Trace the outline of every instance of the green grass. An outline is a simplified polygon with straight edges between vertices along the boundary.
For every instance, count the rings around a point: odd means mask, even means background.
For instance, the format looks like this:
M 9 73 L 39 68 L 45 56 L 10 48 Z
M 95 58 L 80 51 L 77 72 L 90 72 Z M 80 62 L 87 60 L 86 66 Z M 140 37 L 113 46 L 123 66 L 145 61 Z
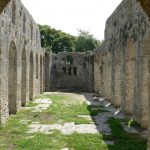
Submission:
M 33 101 L 29 101 L 26 106 L 27 107 L 34 107 L 38 105 L 37 103 L 33 103 Z
M 43 112 L 33 112 L 30 110 L 23 110 L 19 111 L 16 115 L 11 116 L 8 122 L 4 126 L 0 126 L 0 150 L 60 150 L 63 148 L 67 147 L 71 150 L 146 150 L 147 141 L 142 139 L 136 135 L 126 133 L 121 126 L 121 122 L 124 121 L 127 125 L 129 120 L 119 120 L 112 118 L 107 121 L 112 130 L 112 134 L 108 136 L 101 134 L 102 133 L 96 134 L 82 134 L 76 133 L 69 135 L 63 135 L 58 131 L 54 130 L 50 135 L 38 133 L 31 134 L 27 133 L 28 129 L 28 125 L 29 125 L 33 122 L 39 122 L 42 124 L 49 124 L 69 122 L 75 122 L 76 124 L 87 123 L 92 122 L 83 118 L 79 118 L 78 115 L 89 115 L 94 116 L 99 113 L 108 112 L 104 107 L 100 107 L 96 110 L 89 106 L 83 101 L 81 101 L 75 97 L 70 95 L 60 94 L 53 94 L 51 95 L 47 94 L 43 94 L 35 98 L 50 98 L 53 103 L 49 108 L 49 109 Z M 116 145 L 109 145 L 103 144 L 103 140 L 107 140 L 114 141 Z M 33 107 L 36 105 L 32 102 L 29 102 L 28 107 Z M 24 124 L 20 123 L 21 120 L 31 120 Z
M 104 139 L 109 140 L 113 140 L 115 143 L 115 145 L 108 146 L 108 149 L 111 150 L 146 150 L 147 148 L 147 141 L 141 138 L 136 134 L 130 134 L 124 131 L 122 126 L 121 125 L 122 120 L 112 118 L 108 120 L 108 124 L 109 124 L 112 131 L 112 134 L 109 136 L 104 136 Z M 126 123 L 128 123 L 127 121 Z
M 89 115 L 93 116 L 97 115 L 97 114 L 102 112 L 106 112 L 107 111 L 103 108 L 99 108 L 98 110 L 92 110 L 92 107 L 88 106 L 87 105 L 85 102 L 78 102 L 78 101 L 75 103 L 76 100 L 73 98 L 65 96 L 59 95 L 50 95 L 50 97 L 53 102 L 53 104 L 48 110 L 48 111 L 51 115 L 52 113 L 53 123 L 75 122 L 75 124 L 85 124 L 90 123 L 92 122 L 84 118 L 79 118 L 78 115 Z

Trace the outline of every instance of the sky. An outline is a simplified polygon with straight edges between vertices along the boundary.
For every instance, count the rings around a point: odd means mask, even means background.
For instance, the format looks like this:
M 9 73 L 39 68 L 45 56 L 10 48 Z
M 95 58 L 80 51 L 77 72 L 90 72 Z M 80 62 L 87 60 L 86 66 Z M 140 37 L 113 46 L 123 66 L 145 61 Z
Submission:
M 52 27 L 73 35 L 77 35 L 78 34 L 78 30 L 81 29 L 89 32 L 94 35 L 97 39 L 102 40 L 104 39 L 104 35 L 105 25 L 107 18 L 112 14 L 116 7 L 120 4 L 122 0 L 21 0 L 22 2 L 28 10 L 29 12 L 33 17 L 36 22 L 42 25 L 48 25 Z

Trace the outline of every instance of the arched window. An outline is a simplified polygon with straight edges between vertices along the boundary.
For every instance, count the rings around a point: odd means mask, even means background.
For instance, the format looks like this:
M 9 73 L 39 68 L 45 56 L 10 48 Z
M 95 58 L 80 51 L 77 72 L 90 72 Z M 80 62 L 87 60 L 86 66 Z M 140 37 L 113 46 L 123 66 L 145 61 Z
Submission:
M 73 62 L 73 57 L 69 55 L 68 55 L 66 59 L 67 64 L 72 64 Z

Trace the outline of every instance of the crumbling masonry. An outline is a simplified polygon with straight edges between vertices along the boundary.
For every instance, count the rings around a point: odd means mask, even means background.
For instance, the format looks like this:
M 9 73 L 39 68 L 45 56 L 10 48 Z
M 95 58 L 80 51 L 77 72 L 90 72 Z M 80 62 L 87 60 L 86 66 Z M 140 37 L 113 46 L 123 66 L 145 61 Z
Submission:
M 38 27 L 28 12 L 24 7 L 19 0 L 13 0 L 7 4 L 7 7 L 5 2 L 0 3 L 1 14 L 0 15 L 0 122 L 3 123 L 7 120 L 10 114 L 15 114 L 21 107 L 25 105 L 28 100 L 33 98 L 36 95 L 43 91 L 43 71 L 44 67 L 43 64 L 45 57 L 44 50 L 41 49 L 40 40 L 40 33 Z
M 149 90 L 150 84 L 149 80 L 150 66 L 150 23 L 149 19 L 150 15 L 149 4 L 149 0 L 123 0 L 122 2 L 108 19 L 106 24 L 104 45 L 93 53 L 89 52 L 85 53 L 70 53 L 64 52 L 56 55 L 52 54 L 48 54 L 41 48 L 40 33 L 38 27 L 28 12 L 24 7 L 19 0 L 1 0 L 0 5 L 0 123 L 4 123 L 8 120 L 9 114 L 15 114 L 30 99 L 46 90 L 47 91 L 58 89 L 64 89 L 88 91 L 94 91 L 105 97 L 116 107 L 128 115 L 133 116 L 134 120 L 140 124 L 142 128 L 146 128 L 150 127 L 150 119 L 149 102 Z M 149 131 L 148 150 L 150 150 L 150 129 Z
M 114 106 L 119 108 L 128 115 L 132 115 L 135 121 L 139 123 L 142 128 L 148 128 L 149 123 L 148 119 L 149 109 L 149 74 L 150 70 L 149 66 L 150 54 L 150 24 L 149 19 L 145 12 L 141 6 L 141 3 L 134 0 L 123 0 L 122 2 L 108 19 L 106 23 L 105 36 L 105 43 L 101 50 L 95 52 L 95 57 L 94 68 L 95 72 L 94 77 L 95 87 L 95 91 L 106 97 L 107 99 L 111 101 Z

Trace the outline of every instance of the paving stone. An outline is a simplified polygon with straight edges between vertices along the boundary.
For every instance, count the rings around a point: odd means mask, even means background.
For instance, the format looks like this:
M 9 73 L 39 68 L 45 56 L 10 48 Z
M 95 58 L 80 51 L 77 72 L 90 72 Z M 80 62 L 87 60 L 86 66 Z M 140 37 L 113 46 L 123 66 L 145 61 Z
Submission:
M 114 141 L 103 141 L 103 144 L 110 145 L 114 145 Z

